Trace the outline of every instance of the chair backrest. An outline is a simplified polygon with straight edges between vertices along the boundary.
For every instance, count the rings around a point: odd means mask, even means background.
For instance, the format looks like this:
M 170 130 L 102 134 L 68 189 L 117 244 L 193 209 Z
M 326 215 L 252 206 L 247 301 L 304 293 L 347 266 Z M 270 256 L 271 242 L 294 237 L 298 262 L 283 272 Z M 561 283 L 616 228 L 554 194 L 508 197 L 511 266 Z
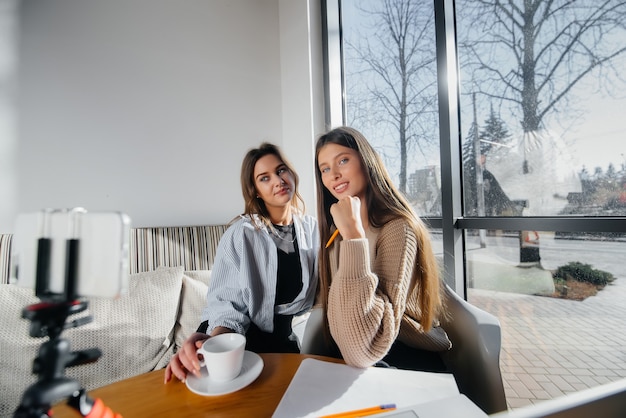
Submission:
M 155 227 L 131 228 L 130 235 L 130 274 L 154 270 L 160 266 L 182 266 L 187 270 L 211 270 L 217 247 L 221 237 L 229 226 L 220 224 L 216 225 L 186 226 L 180 227 Z
M 499 363 L 501 346 L 501 330 L 499 321 L 495 316 L 472 305 L 457 295 L 451 288 L 446 285 L 444 295 L 446 309 L 448 313 L 447 317 L 441 319 L 441 325 L 448 335 L 452 343 L 452 348 L 441 355 L 448 368 L 454 374 L 460 392 L 464 394 L 488 414 L 499 412 L 507 409 L 505 392 Z
M 326 337 L 324 331 L 324 316 L 322 308 L 318 307 L 312 309 L 306 323 L 301 342 L 300 352 L 304 354 L 310 354 L 341 358 L 340 354 L 334 342 L 330 341 L 330 337 Z
M 185 226 L 179 227 L 153 227 L 131 228 L 129 242 L 129 260 L 130 274 L 139 273 L 153 270 L 160 266 L 182 266 L 187 270 L 211 270 L 217 247 L 222 236 L 227 229 L 229 225 L 225 224 L 215 225 Z M 11 246 L 14 238 L 13 234 L 0 234 L 0 283 L 8 283 L 11 276 Z
M 10 274 L 11 270 L 10 266 L 11 246 L 13 234 L 0 234 L 0 283 L 3 284 L 9 283 Z

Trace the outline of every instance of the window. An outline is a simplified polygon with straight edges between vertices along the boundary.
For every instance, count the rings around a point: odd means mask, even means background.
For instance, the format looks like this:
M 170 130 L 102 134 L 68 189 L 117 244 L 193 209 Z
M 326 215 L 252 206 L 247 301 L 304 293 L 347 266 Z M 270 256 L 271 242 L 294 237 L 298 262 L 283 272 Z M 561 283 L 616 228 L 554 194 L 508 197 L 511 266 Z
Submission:
M 384 158 L 389 170 L 418 212 L 433 225 L 436 250 L 443 260 L 446 281 L 469 301 L 499 317 L 503 333 L 502 366 L 509 405 L 513 408 L 626 377 L 624 340 L 619 337 L 626 324 L 625 276 L 626 228 L 626 120 L 621 114 L 626 102 L 626 79 L 619 72 L 626 64 L 626 6 L 618 1 L 534 2 L 500 2 L 493 0 L 395 0 L 373 1 L 326 1 L 328 10 L 341 11 L 326 23 L 342 36 L 343 43 L 327 50 L 343 54 L 327 62 L 342 65 L 341 70 L 329 69 L 329 74 L 343 74 L 341 95 L 333 89 L 331 97 L 342 98 L 343 120 L 329 119 L 329 125 L 350 124 L 363 132 Z M 577 301 L 577 295 L 594 293 L 583 282 L 605 281 L 596 295 Z
M 378 151 L 397 186 L 410 201 L 420 216 L 441 216 L 441 207 L 437 86 L 434 13 L 432 5 L 425 6 L 426 2 L 396 2 L 371 0 L 367 1 L 342 1 L 344 68 L 345 75 L 346 123 L 360 130 Z

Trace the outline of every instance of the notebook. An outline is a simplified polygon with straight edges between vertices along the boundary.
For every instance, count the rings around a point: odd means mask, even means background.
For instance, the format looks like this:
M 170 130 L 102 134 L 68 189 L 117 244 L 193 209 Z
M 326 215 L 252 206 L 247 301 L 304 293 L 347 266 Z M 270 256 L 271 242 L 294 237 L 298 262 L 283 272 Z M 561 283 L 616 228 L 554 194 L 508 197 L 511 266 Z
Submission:
M 372 367 L 364 369 L 356 368 L 344 364 L 332 363 L 310 358 L 302 361 L 273 415 L 273 418 L 319 417 L 325 415 L 364 408 L 384 404 L 395 404 L 398 409 L 410 407 L 414 405 L 457 396 L 459 392 L 453 375 L 445 373 L 433 373 Z M 380 416 L 390 415 L 387 413 Z

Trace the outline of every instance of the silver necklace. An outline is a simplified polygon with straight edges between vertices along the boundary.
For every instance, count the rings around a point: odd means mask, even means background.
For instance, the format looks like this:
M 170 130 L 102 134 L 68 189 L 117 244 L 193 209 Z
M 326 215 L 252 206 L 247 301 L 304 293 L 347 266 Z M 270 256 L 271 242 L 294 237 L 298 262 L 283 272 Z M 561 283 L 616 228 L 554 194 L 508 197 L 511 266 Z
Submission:
M 294 232 L 293 224 L 286 226 L 277 225 L 273 225 L 273 232 L 275 236 L 282 240 L 286 242 L 292 243 L 295 241 L 296 237 Z M 286 238 L 286 236 L 291 236 L 291 238 Z M 287 228 L 287 231 L 282 230 Z

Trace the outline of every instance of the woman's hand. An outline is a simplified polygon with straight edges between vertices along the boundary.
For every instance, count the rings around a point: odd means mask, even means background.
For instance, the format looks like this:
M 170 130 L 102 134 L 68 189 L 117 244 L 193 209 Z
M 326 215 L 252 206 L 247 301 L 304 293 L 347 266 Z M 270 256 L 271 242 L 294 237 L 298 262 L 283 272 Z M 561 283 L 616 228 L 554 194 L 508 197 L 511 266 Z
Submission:
M 336 227 L 344 240 L 351 239 L 365 238 L 365 233 L 361 216 L 361 200 L 357 197 L 347 196 L 330 206 L 330 212 Z
M 200 376 L 200 362 L 196 352 L 210 336 L 204 333 L 196 332 L 191 335 L 184 343 L 180 349 L 171 359 L 165 370 L 165 383 L 169 382 L 174 374 L 180 381 L 185 381 L 188 373 L 192 373 L 196 376 Z

